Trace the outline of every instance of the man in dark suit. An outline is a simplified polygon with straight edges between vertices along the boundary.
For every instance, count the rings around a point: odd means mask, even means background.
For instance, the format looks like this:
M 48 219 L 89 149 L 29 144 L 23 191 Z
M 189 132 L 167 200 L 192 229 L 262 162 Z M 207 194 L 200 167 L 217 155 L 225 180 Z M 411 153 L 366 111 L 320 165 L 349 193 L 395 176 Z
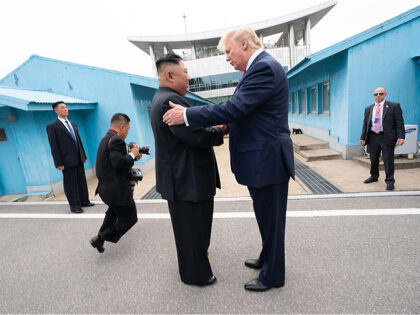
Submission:
M 130 128 L 130 120 L 128 116 L 121 113 L 116 113 L 111 120 L 111 126 L 104 138 L 100 142 L 97 154 L 96 167 L 96 175 L 98 179 L 98 186 L 96 190 L 96 195 L 98 192 L 102 200 L 108 206 L 103 223 L 97 235 L 90 240 L 91 245 L 101 253 L 104 251 L 104 242 L 107 241 L 115 243 L 138 221 L 137 212 L 130 183 L 128 176 L 129 172 L 135 161 L 139 160 L 141 156 L 138 145 L 134 145 L 128 152 L 124 141 Z
M 368 152 L 370 155 L 371 164 L 370 173 L 371 176 L 364 181 L 366 184 L 378 181 L 379 175 L 379 159 L 381 151 L 384 163 L 386 188 L 388 190 L 394 190 L 394 152 L 395 146 L 400 146 L 404 144 L 405 134 L 405 130 L 401 107 L 399 103 L 390 102 L 385 100 L 387 94 L 384 88 L 380 87 L 374 90 L 375 103 L 365 108 L 364 119 L 360 141 L 360 146 L 368 145 Z
M 262 248 L 259 258 L 246 260 L 245 265 L 251 268 L 261 269 L 259 277 L 246 283 L 245 289 L 253 291 L 263 291 L 284 285 L 285 276 L 284 238 L 289 177 L 294 177 L 294 165 L 293 146 L 288 125 L 288 81 L 282 66 L 271 56 L 262 49 L 262 43 L 251 28 L 245 27 L 229 32 L 220 40 L 218 48 L 225 52 L 227 61 L 237 70 L 244 71 L 244 76 L 238 84 L 231 100 L 211 106 L 185 108 L 171 103 L 172 109 L 164 115 L 164 121 L 171 126 L 186 122 L 192 130 L 200 127 L 229 122 L 231 166 L 237 182 L 248 187 L 253 202 L 254 210 L 262 239 Z
M 176 245 L 180 277 L 184 283 L 202 286 L 214 283 L 216 279 L 213 274 L 207 254 L 210 241 L 213 213 L 213 198 L 215 194 L 216 187 L 220 188 L 220 181 L 215 157 L 212 147 L 223 144 L 223 133 L 227 127 L 223 126 L 197 129 L 193 131 L 184 125 L 169 127 L 163 123 L 162 116 L 170 107 L 168 102 L 172 101 L 181 104 L 185 107 L 190 107 L 183 96 L 188 92 L 188 85 L 190 78 L 182 60 L 177 54 L 167 54 L 156 61 L 159 80 L 159 88 L 152 101 L 151 120 L 155 140 L 156 156 L 156 189 L 168 203 Z
M 75 123 L 67 119 L 68 115 L 68 109 L 64 102 L 60 101 L 52 104 L 52 108 L 56 113 L 58 118 L 47 126 L 47 132 L 55 167 L 63 172 L 63 181 L 64 191 L 70 206 L 71 212 L 78 213 L 83 213 L 82 207 L 87 207 L 95 205 L 89 201 L 88 190 L 86 180 L 84 167 L 83 165 L 87 160 L 83 145 Z

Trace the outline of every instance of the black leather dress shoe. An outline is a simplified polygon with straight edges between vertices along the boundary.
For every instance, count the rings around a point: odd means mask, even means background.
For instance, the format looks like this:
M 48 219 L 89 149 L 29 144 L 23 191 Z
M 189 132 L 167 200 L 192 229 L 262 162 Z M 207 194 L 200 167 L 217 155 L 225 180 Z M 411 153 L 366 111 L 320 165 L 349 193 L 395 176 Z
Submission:
M 262 261 L 258 259 L 247 259 L 245 262 L 245 266 L 249 267 L 250 268 L 257 269 L 261 269 L 263 265 L 263 261 Z
M 95 205 L 96 204 L 90 202 L 86 204 L 82 204 L 82 207 L 91 207 Z
M 217 280 L 217 279 L 213 274 L 208 280 L 205 285 L 210 285 L 214 284 Z
M 364 181 L 365 185 L 366 184 L 374 182 L 377 182 L 378 180 L 378 178 L 372 177 L 372 176 L 370 177 L 365 180 Z
M 392 183 L 387 183 L 386 190 L 387 190 L 391 191 L 395 189 L 394 184 Z
M 103 253 L 105 250 L 103 246 L 104 244 L 104 240 L 98 236 L 94 236 L 91 240 L 90 238 L 90 243 L 92 246 L 93 247 L 97 249 L 99 253 Z
M 211 275 L 209 279 L 205 282 L 202 284 L 193 284 L 195 285 L 202 286 L 200 287 L 205 286 L 206 286 L 214 284 L 217 280 L 217 278 L 213 275 Z M 184 282 L 187 284 L 191 284 L 193 283 Z
M 272 288 L 273 286 L 267 286 L 265 285 L 256 278 L 246 283 L 245 283 L 244 287 L 246 290 L 260 292 L 266 291 Z M 275 286 L 277 288 L 281 287 L 285 284 L 280 284 L 282 285 Z
M 80 207 L 78 208 L 71 208 L 71 212 L 74 213 L 83 213 L 84 212 Z

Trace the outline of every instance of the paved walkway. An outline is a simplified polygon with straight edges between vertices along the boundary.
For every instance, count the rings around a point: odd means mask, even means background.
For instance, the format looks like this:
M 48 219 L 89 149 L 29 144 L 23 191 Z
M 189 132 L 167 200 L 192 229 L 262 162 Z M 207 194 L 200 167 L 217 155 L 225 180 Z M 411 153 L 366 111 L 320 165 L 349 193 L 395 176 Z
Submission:
M 386 186 L 384 182 L 385 175 L 384 171 L 380 171 L 380 177 L 378 182 L 372 183 L 367 185 L 363 184 L 363 180 L 369 177 L 369 169 L 358 164 L 350 160 L 326 160 L 306 162 L 299 156 L 296 153 L 294 158 L 298 159 L 314 170 L 338 188 L 344 193 L 351 192 L 362 192 L 385 191 Z M 229 144 L 229 139 L 225 137 L 225 143 L 221 146 L 215 148 L 215 153 L 217 158 L 222 185 L 222 189 L 217 189 L 216 197 L 248 197 L 249 193 L 246 187 L 237 183 L 230 169 Z M 394 172 L 396 181 L 395 185 L 396 191 L 415 190 L 420 190 L 420 168 L 413 169 L 398 169 Z M 139 199 L 151 189 L 155 184 L 155 170 L 153 169 L 144 174 L 143 181 L 136 186 L 134 194 L 134 199 Z M 310 190 L 301 185 L 299 179 L 296 181 L 291 180 L 289 186 L 289 195 L 298 195 L 311 194 Z M 97 185 L 97 179 L 93 178 L 88 181 L 88 186 L 91 200 L 100 200 L 99 196 L 93 195 Z M 64 192 L 48 200 L 54 201 L 66 200 Z M 0 201 L 8 201 L 18 197 L 9 195 L 0 197 Z M 39 201 L 43 199 L 35 196 L 27 199 L 29 201 Z
M 165 202 L 136 204 L 140 217 L 139 221 L 117 244 L 105 243 L 105 253 L 100 254 L 87 243 L 99 228 L 106 206 L 100 203 L 77 216 L 68 212 L 68 205 L 45 202 L 39 204 L 19 203 L 0 205 L 0 249 L 0 313 L 187 313 L 191 314 L 214 313 L 218 314 L 291 313 L 389 313 L 420 314 L 418 274 L 420 257 L 418 242 L 420 235 L 420 196 L 399 196 L 392 193 L 387 197 L 312 199 L 289 200 L 286 234 L 286 286 L 263 293 L 250 292 L 243 290 L 243 283 L 258 276 L 258 271 L 243 266 L 244 259 L 255 257 L 259 253 L 261 241 L 250 201 L 216 202 L 209 258 L 218 281 L 215 285 L 203 288 L 183 284 L 179 278 L 172 229 Z M 313 197 L 307 194 L 299 198 Z

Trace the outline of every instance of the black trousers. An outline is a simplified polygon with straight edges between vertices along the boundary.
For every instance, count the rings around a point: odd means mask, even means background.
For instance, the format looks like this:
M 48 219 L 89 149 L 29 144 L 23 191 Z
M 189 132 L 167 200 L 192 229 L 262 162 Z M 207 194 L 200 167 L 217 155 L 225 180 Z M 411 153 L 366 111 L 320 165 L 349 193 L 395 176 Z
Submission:
M 264 284 L 268 286 L 276 286 L 283 285 L 285 281 L 285 232 L 287 204 L 288 186 L 288 181 L 280 184 L 271 185 L 259 188 L 248 187 L 253 202 L 254 210 L 262 240 L 262 249 L 260 254 L 260 258 L 264 263 L 259 275 L 259 280 Z
M 134 203 L 129 206 L 109 206 L 108 210 L 106 211 L 104 220 L 102 225 L 99 231 L 98 236 L 109 242 L 117 243 L 122 236 L 133 226 L 135 225 L 138 220 L 137 215 L 137 211 Z
M 173 201 L 175 202 L 168 201 L 168 205 L 171 218 L 177 252 L 179 272 L 182 281 L 187 284 L 202 285 L 206 283 L 213 274 L 207 254 L 210 243 L 211 231 L 213 215 L 213 208 L 214 202 L 212 197 L 211 199 L 203 202 Z
M 379 161 L 381 150 L 384 163 L 384 168 L 386 176 L 385 181 L 387 183 L 395 183 L 394 174 L 394 155 L 395 143 L 391 144 L 385 139 L 383 133 L 377 134 L 371 131 L 369 133 L 369 138 L 368 151 L 370 155 L 371 166 L 370 171 L 371 176 L 375 178 L 379 178 Z
M 63 175 L 63 181 L 64 191 L 67 199 L 69 203 L 71 209 L 80 208 L 81 206 L 90 203 L 89 198 L 87 185 L 84 167 L 81 161 L 77 166 L 66 168 L 62 171 Z

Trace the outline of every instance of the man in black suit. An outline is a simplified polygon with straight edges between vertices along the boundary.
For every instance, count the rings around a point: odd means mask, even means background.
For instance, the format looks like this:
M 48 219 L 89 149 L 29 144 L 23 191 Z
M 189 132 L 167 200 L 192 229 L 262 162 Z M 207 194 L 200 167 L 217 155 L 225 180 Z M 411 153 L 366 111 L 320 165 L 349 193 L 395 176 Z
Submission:
M 226 126 L 211 127 L 199 129 L 192 131 L 184 125 L 169 127 L 163 123 L 162 116 L 170 108 L 169 101 L 178 103 L 186 107 L 190 107 L 183 96 L 188 92 L 188 85 L 190 78 L 182 60 L 178 55 L 168 54 L 156 61 L 159 80 L 159 88 L 152 101 L 151 116 L 151 121 L 155 139 L 156 155 L 156 189 L 168 203 L 174 234 L 177 251 L 179 271 L 181 279 L 184 283 L 202 286 L 211 284 L 216 281 L 211 268 L 207 254 L 210 241 L 213 212 L 213 199 L 216 187 L 220 188 L 220 181 L 215 156 L 212 147 L 223 144 L 223 133 L 227 131 Z
M 60 101 L 52 104 L 52 108 L 56 113 L 58 118 L 47 126 L 47 132 L 55 167 L 63 172 L 63 181 L 64 191 L 70 206 L 71 212 L 78 213 L 83 213 L 82 207 L 87 207 L 95 205 L 89 201 L 89 197 L 84 168 L 83 164 L 87 161 L 85 152 L 76 124 L 68 119 L 68 109 L 64 102 Z
M 379 159 L 381 151 L 384 163 L 386 188 L 388 190 L 394 190 L 394 152 L 395 146 L 400 146 L 404 144 L 405 134 L 405 130 L 402 111 L 399 103 L 390 102 L 385 100 L 387 94 L 384 88 L 380 87 L 374 90 L 375 103 L 365 108 L 363 126 L 360 141 L 360 146 L 368 145 L 368 151 L 370 155 L 371 164 L 370 173 L 371 176 L 364 181 L 366 184 L 378 181 L 379 175 Z
M 185 123 L 191 130 L 222 123 L 228 123 L 231 167 L 238 183 L 247 186 L 251 197 L 262 241 L 262 248 L 258 259 L 246 259 L 245 266 L 261 270 L 259 276 L 245 283 L 244 288 L 251 291 L 265 291 L 275 287 L 282 287 L 285 282 L 285 237 L 288 185 L 290 177 L 294 178 L 294 162 L 293 147 L 288 124 L 288 103 L 289 89 L 287 77 L 280 63 L 263 50 L 263 44 L 253 29 L 249 27 L 241 27 L 225 34 L 219 42 L 218 49 L 225 52 L 227 61 L 237 70 L 245 72 L 236 88 L 231 100 L 210 106 L 196 106 L 188 109 L 170 102 L 174 108 L 166 112 L 163 118 L 165 123 L 172 126 Z
M 104 251 L 104 242 L 107 241 L 115 243 L 138 221 L 137 212 L 129 179 L 128 174 L 135 161 L 139 160 L 141 156 L 138 145 L 135 145 L 127 151 L 125 140 L 130 128 L 130 120 L 128 116 L 121 113 L 116 113 L 111 120 L 111 126 L 104 138 L 100 142 L 97 154 L 96 167 L 96 175 L 98 179 L 98 186 L 96 191 L 100 196 L 103 202 L 109 206 L 102 225 L 97 235 L 90 240 L 91 245 L 101 253 Z

